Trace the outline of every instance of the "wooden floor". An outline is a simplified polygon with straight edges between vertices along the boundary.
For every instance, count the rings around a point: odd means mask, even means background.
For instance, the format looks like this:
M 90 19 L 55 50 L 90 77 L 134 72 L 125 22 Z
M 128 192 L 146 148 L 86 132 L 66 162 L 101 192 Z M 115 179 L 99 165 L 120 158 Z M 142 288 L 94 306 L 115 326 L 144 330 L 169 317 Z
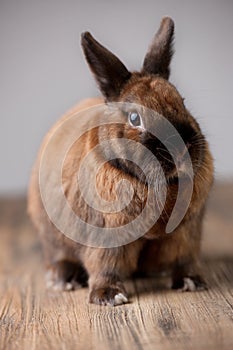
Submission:
M 152 279 L 129 281 L 127 286 L 131 296 L 131 304 L 113 308 L 90 305 L 86 302 L 87 296 L 87 288 L 73 292 L 56 293 L 45 290 L 44 285 L 42 261 L 40 247 L 36 236 L 25 214 L 25 199 L 0 199 L 0 345 L 0 349 L 12 349 L 17 350 L 32 349 L 112 349 L 154 349 L 158 350 L 177 349 L 205 349 L 218 350 L 233 349 L 233 185 L 222 184 L 217 186 L 213 192 L 205 222 L 205 233 L 203 241 L 203 262 L 206 278 L 210 287 L 209 291 L 192 293 L 179 293 L 168 289 L 166 278 L 158 280 Z

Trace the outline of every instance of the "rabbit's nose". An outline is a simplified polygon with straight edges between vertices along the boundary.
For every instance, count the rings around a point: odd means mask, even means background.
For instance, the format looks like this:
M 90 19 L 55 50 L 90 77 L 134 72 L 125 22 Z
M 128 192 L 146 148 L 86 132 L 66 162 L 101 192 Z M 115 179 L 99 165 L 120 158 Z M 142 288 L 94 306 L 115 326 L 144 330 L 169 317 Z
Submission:
M 187 159 L 189 156 L 189 152 L 190 144 L 188 143 L 177 153 L 176 158 L 176 165 L 179 171 L 185 171 L 186 167 L 186 163 Z

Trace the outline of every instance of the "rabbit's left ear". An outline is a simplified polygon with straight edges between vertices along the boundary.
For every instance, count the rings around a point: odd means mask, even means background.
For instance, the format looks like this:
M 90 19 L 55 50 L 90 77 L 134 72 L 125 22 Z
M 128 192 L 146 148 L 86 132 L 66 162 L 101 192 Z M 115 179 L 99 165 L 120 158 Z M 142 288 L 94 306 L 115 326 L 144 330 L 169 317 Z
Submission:
M 131 74 L 120 60 L 112 53 L 95 40 L 89 32 L 86 32 L 82 34 L 81 42 L 85 56 L 90 68 L 93 73 L 101 91 L 105 97 L 109 101 L 113 99 L 119 95 L 122 88 L 129 78 L 130 78 Z
M 167 79 L 169 78 L 170 70 L 169 65 L 170 67 L 170 63 L 173 53 L 173 48 L 172 46 L 173 42 L 174 28 L 174 23 L 172 19 L 168 17 L 164 17 L 161 22 L 160 27 L 155 36 L 150 47 L 148 52 L 145 57 L 142 70 L 143 73 L 155 74 Z

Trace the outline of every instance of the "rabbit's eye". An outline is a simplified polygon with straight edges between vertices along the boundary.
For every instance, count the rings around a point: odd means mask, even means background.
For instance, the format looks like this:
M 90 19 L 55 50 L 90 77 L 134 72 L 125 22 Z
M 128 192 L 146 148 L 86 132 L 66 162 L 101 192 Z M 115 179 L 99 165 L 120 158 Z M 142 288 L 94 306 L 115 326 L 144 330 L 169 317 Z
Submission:
M 136 112 L 129 112 L 128 119 L 129 119 L 129 123 L 133 126 L 135 127 L 140 126 L 141 126 L 142 122 L 140 114 Z

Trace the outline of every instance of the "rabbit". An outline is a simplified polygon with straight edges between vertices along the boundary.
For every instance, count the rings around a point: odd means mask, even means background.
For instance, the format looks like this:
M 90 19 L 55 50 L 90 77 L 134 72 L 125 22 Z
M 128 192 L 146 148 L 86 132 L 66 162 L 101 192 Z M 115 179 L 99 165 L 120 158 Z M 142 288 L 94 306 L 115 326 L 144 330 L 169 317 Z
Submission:
M 85 57 L 103 96 L 84 100 L 59 120 L 44 139 L 32 172 L 28 194 L 28 212 L 41 238 L 45 261 L 47 286 L 55 290 L 64 291 L 89 286 L 89 303 L 114 306 L 127 303 L 129 298 L 123 281 L 137 274 L 148 275 L 156 273 L 167 267 L 171 270 L 172 288 L 187 291 L 195 291 L 207 288 L 200 263 L 200 250 L 203 220 L 207 201 L 214 177 L 213 159 L 207 142 L 198 123 L 186 108 L 183 99 L 175 87 L 169 82 L 170 64 L 173 54 L 174 22 L 170 17 L 164 17 L 147 53 L 140 72 L 130 72 L 118 58 L 94 39 L 89 32 L 82 33 L 81 42 Z M 147 198 L 151 184 L 140 167 L 134 164 L 134 158 L 138 160 L 146 159 L 143 152 L 146 148 L 155 156 L 159 163 L 147 164 L 153 185 L 159 185 L 158 166 L 163 170 L 166 189 L 166 198 L 164 206 L 157 221 L 145 232 L 144 228 L 153 213 L 151 209 L 138 225 L 143 234 L 121 244 L 107 246 L 103 240 L 99 247 L 94 244 L 83 244 L 61 232 L 48 214 L 42 200 L 40 182 L 45 182 L 52 208 L 58 212 L 68 230 L 72 223 L 71 217 L 67 216 L 57 198 L 58 189 L 53 183 L 53 178 L 56 174 L 53 162 L 59 154 L 60 147 L 70 138 L 71 128 L 63 128 L 44 163 L 48 168 L 47 176 L 39 175 L 43 155 L 54 132 L 76 114 L 83 113 L 84 127 L 89 110 L 96 109 L 92 120 L 102 120 L 103 116 L 100 106 L 114 114 L 114 103 L 124 106 L 130 104 L 151 110 L 161 115 L 175 127 L 185 144 L 187 151 L 179 150 L 176 155 L 178 168 L 162 143 L 146 129 L 147 116 L 137 109 L 121 111 L 121 123 L 101 125 L 90 128 L 82 134 L 80 139 L 73 143 L 63 163 L 62 176 L 62 183 L 64 195 L 75 213 L 93 226 L 101 229 L 122 227 L 140 214 Z M 125 208 L 113 213 L 92 208 L 83 198 L 81 189 L 77 186 L 77 173 L 81 163 L 91 149 L 93 160 L 86 160 L 84 169 L 88 176 L 95 171 L 95 160 L 99 157 L 106 160 L 98 170 L 96 185 L 101 196 L 110 203 L 119 195 L 121 200 L 128 196 L 127 191 L 119 187 L 117 192 L 114 184 L 124 179 L 130 183 L 134 192 L 130 202 Z M 166 233 L 166 227 L 177 199 L 179 176 L 185 177 L 185 157 L 187 153 L 191 160 L 193 171 L 193 187 L 190 202 L 183 218 L 171 233 Z M 94 148 L 108 139 L 123 139 L 135 141 L 136 146 L 125 150 L 132 159 L 127 161 L 122 147 L 114 144 L 98 150 Z M 84 191 L 88 192 L 91 183 L 84 180 Z M 110 160 L 106 154 L 110 151 L 115 155 Z

